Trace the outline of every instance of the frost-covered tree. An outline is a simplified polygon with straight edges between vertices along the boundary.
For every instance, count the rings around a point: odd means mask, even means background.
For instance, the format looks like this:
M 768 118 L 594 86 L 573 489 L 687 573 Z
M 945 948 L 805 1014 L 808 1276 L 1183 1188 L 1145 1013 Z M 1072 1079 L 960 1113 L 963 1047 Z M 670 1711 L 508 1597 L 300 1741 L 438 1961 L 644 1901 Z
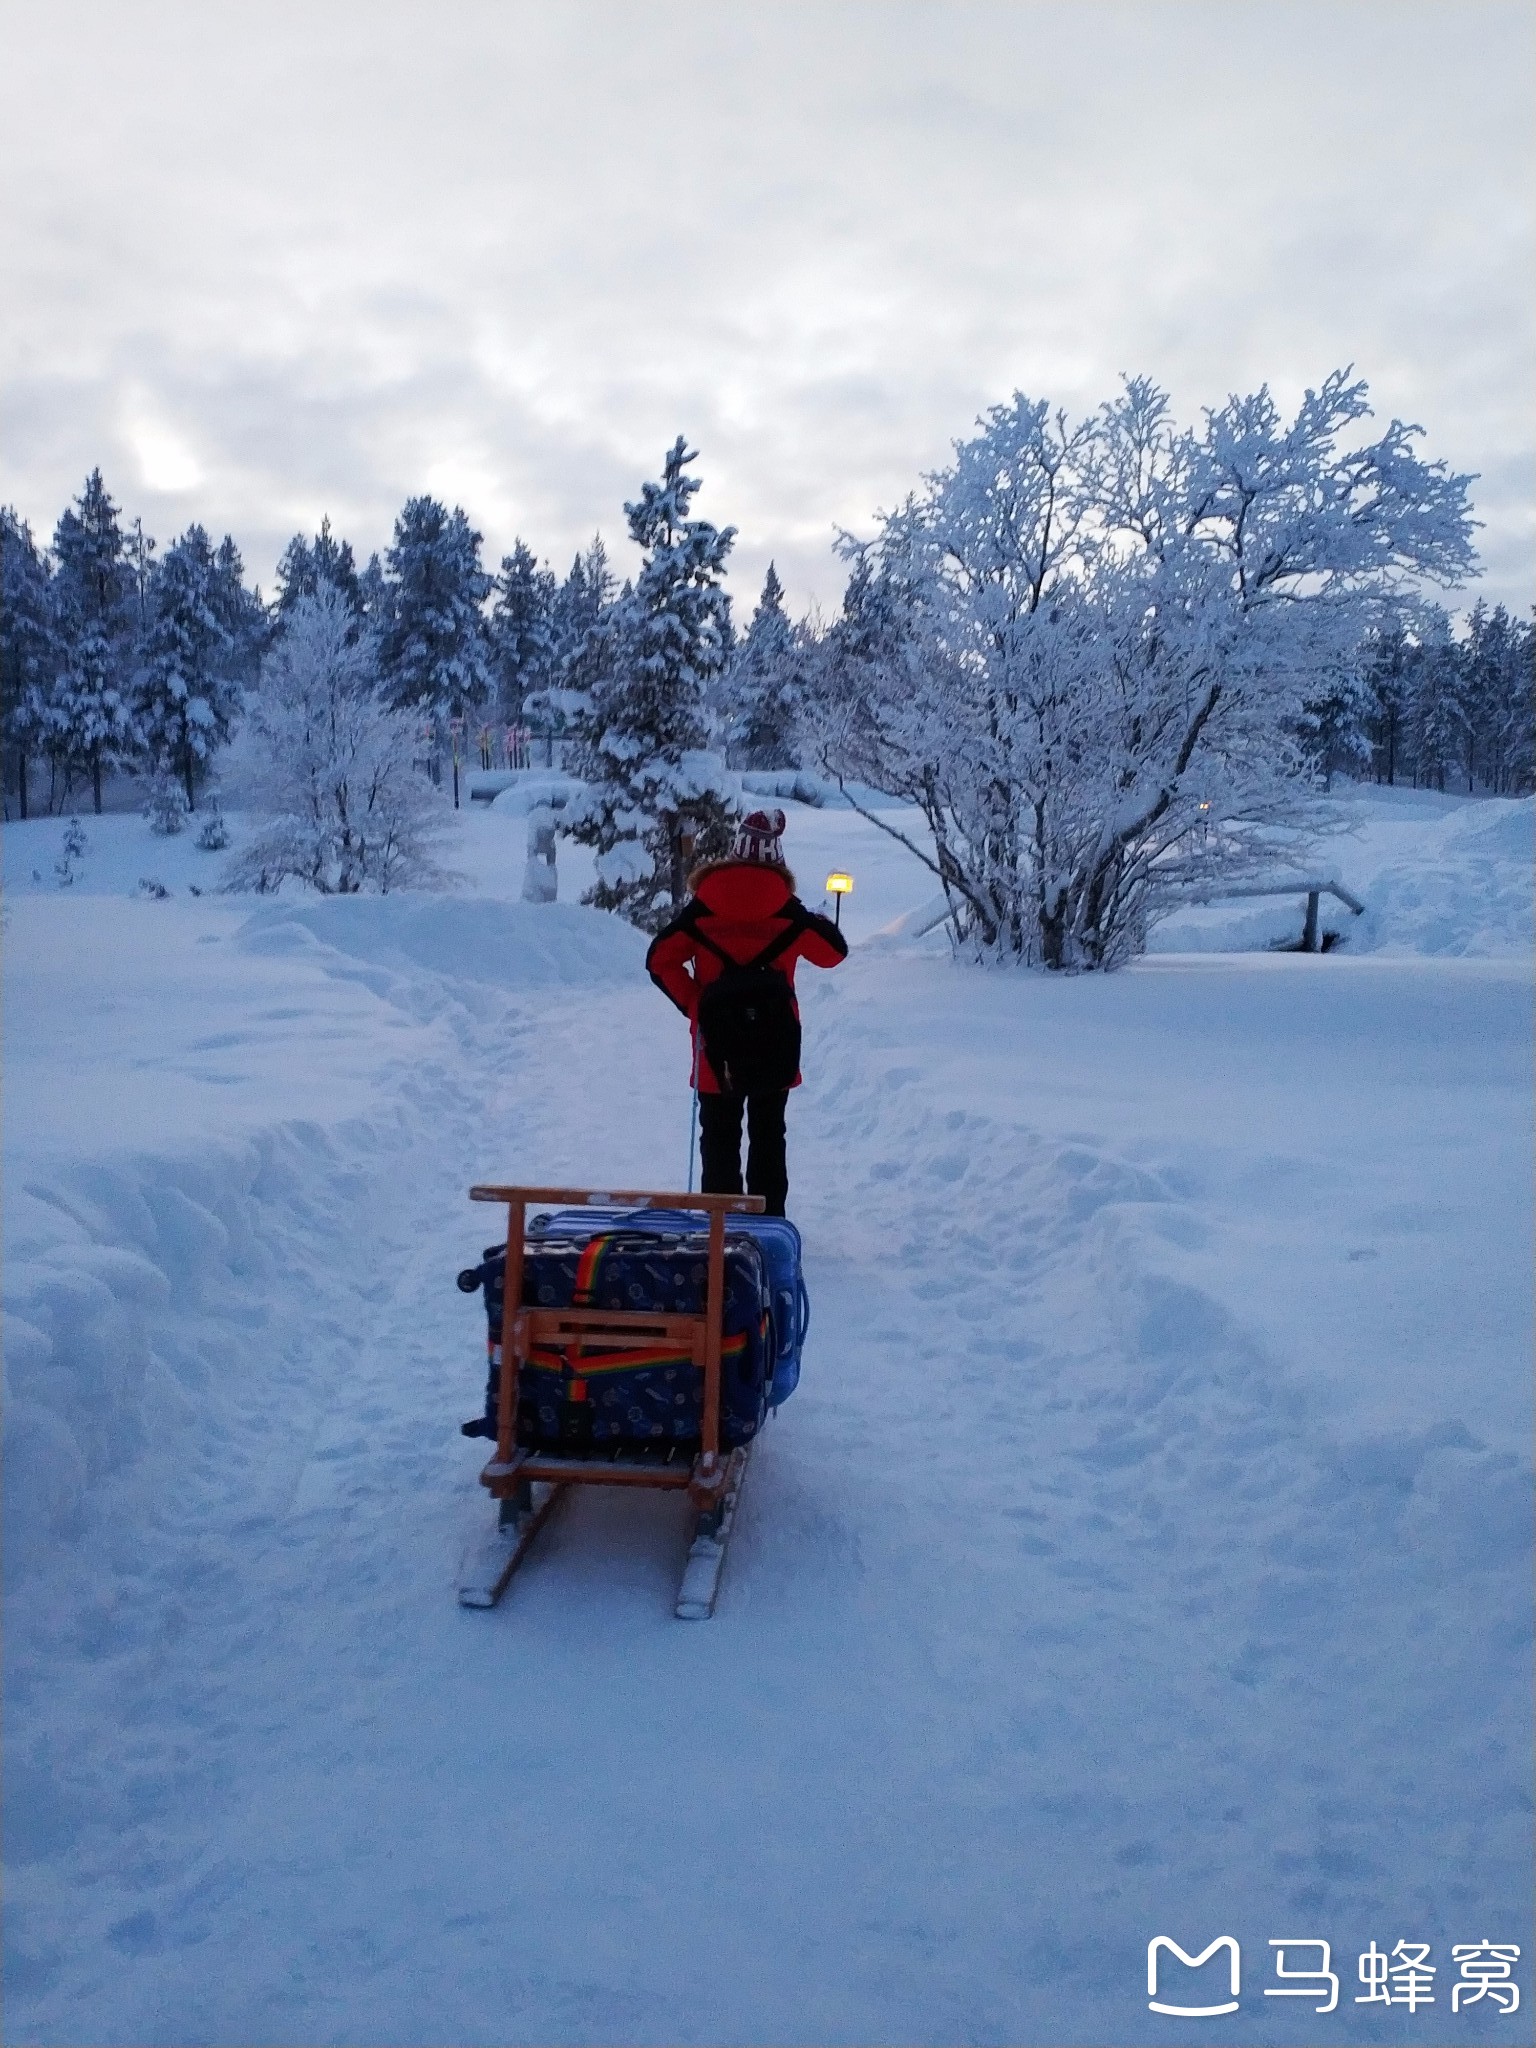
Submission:
M 227 887 L 270 891 L 291 877 L 327 895 L 440 885 L 448 879 L 431 851 L 446 825 L 439 796 L 415 765 L 416 717 L 388 706 L 382 695 L 372 637 L 357 632 L 357 615 L 342 589 L 323 582 L 314 593 L 294 600 L 285 630 L 269 652 L 243 741 L 249 760 L 241 785 L 244 801 L 262 820 L 254 837 L 230 865 Z
M 226 608 L 213 549 L 205 529 L 196 524 L 167 548 L 153 579 L 151 615 L 137 678 L 134 712 L 153 772 L 175 774 L 185 792 L 189 810 L 195 808 L 198 779 L 205 777 L 215 752 L 228 741 L 242 698 L 231 670 L 236 651 L 221 614 Z
M 661 481 L 644 483 L 640 499 L 625 506 L 631 537 L 645 552 L 637 583 L 589 634 L 594 672 L 581 714 L 577 770 L 589 787 L 562 815 L 562 831 L 597 850 L 598 883 L 583 899 L 654 931 L 684 898 L 690 862 L 727 845 L 734 813 L 720 759 L 708 751 L 706 693 L 721 669 L 729 639 L 729 601 L 720 583 L 735 532 L 687 516 L 700 483 L 684 469 L 695 458 L 680 435 L 666 457 Z
M 397 707 L 417 709 L 437 719 L 463 717 L 488 700 L 491 688 L 490 648 L 483 606 L 493 583 L 480 564 L 480 539 L 459 507 L 450 512 L 434 498 L 423 496 L 409 500 L 396 522 L 393 544 L 387 552 L 389 615 L 379 640 L 379 657 L 388 693 Z
M 556 578 L 547 568 L 541 569 L 531 549 L 518 537 L 511 554 L 504 556 L 494 586 L 494 600 L 489 623 L 490 647 L 500 711 L 508 719 L 521 720 L 527 698 L 548 685 L 553 675 L 556 642 L 554 613 L 557 594 Z
M 0 705 L 9 767 L 14 764 L 21 819 L 29 816 L 29 766 L 45 737 L 49 699 L 59 662 L 49 562 L 35 542 L 30 526 L 11 507 L 0 508 Z
M 1140 378 L 1079 424 L 1021 395 L 987 413 L 978 435 L 885 521 L 864 555 L 864 596 L 831 633 L 809 710 L 825 767 L 905 796 L 924 811 L 936 850 L 913 847 L 941 879 L 960 941 L 985 956 L 1062 967 L 1114 967 L 1141 947 L 1149 918 L 1178 887 L 1294 855 L 1298 832 L 1317 816 L 1304 740 L 1305 707 L 1343 686 L 1365 636 L 1428 579 L 1455 585 L 1472 563 L 1466 478 L 1419 458 L 1403 422 L 1365 442 L 1366 385 L 1338 371 L 1284 420 L 1267 389 L 1208 411 L 1199 430 L 1177 427 L 1164 394 Z
M 760 598 L 746 633 L 733 650 L 721 679 L 719 698 L 728 759 L 734 767 L 765 770 L 795 766 L 795 736 L 803 680 L 800 649 L 795 629 L 784 608 L 783 585 L 770 561 Z
M 59 657 L 58 675 L 48 700 L 45 727 L 50 747 L 72 770 L 80 769 L 90 776 L 96 813 L 102 810 L 104 772 L 133 760 L 143 741 L 133 702 L 133 673 L 139 622 L 135 568 L 117 508 L 96 468 L 73 506 L 60 517 L 52 545 L 56 565 L 52 592 Z

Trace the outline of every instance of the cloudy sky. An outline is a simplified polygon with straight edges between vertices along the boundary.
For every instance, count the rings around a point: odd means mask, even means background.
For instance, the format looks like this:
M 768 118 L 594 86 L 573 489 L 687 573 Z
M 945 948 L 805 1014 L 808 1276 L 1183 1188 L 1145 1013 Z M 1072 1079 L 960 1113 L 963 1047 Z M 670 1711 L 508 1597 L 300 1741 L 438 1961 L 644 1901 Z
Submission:
M 0 489 L 45 534 L 90 467 L 162 539 L 194 519 L 235 534 L 265 584 L 286 536 L 327 514 L 363 553 L 385 544 L 401 501 L 422 489 L 466 506 L 495 560 L 519 532 L 558 566 L 599 526 L 627 567 L 621 506 L 681 429 L 701 451 L 701 513 L 740 528 L 733 587 L 749 605 L 771 555 L 798 609 L 839 596 L 834 527 L 862 528 L 1014 388 L 1082 410 L 1135 370 L 1163 381 L 1184 414 L 1266 380 L 1287 400 L 1344 361 L 1368 377 L 1379 409 L 1423 423 L 1426 452 L 1474 472 L 1488 593 L 1523 606 L 1533 598 L 1531 11 L 1527 4 L 1061 0 L 743 0 L 514 4 L 512 0 L 163 0 L 5 3 L 0 108 L 5 309 Z

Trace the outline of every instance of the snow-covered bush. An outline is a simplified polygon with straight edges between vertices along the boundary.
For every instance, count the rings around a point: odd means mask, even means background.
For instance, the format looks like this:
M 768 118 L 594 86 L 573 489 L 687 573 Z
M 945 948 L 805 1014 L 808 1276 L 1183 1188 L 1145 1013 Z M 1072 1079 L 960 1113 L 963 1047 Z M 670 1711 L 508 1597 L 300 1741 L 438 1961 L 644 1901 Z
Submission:
M 855 563 L 842 617 L 823 638 L 804 712 L 813 753 L 831 774 L 874 784 L 922 808 L 935 852 L 912 846 L 941 879 L 961 941 L 983 955 L 1062 967 L 1114 967 L 1138 950 L 1160 902 L 1178 888 L 1268 863 L 1316 821 L 1310 708 L 1350 685 L 1367 631 L 1413 598 L 1422 578 L 1456 584 L 1472 562 L 1466 479 L 1418 458 L 1401 421 L 1368 446 L 1353 431 L 1369 414 L 1365 385 L 1337 372 L 1285 422 L 1266 389 L 1207 413 L 1202 430 L 1178 428 L 1162 391 L 1138 379 L 1079 425 L 1018 393 L 865 543 L 845 543 Z
M 183 830 L 189 813 L 185 790 L 173 770 L 167 767 L 160 770 L 152 776 L 143 808 L 151 829 L 157 836 L 176 836 Z
M 250 844 L 231 862 L 225 887 L 269 891 L 291 876 L 328 895 L 440 885 L 452 879 L 432 859 L 431 848 L 447 825 L 437 793 L 415 764 L 417 717 L 391 709 L 380 696 L 374 646 L 343 593 L 326 585 L 292 605 L 283 634 L 264 662 L 261 691 L 252 707 L 246 741 L 245 802 L 262 820 Z
M 76 878 L 74 862 L 84 857 L 88 843 L 78 817 L 71 817 L 62 838 L 60 858 L 55 863 L 54 872 L 59 888 L 72 887 Z
M 204 821 L 194 843 L 201 851 L 223 851 L 229 847 L 230 835 L 218 798 L 214 797 L 210 802 L 205 813 Z

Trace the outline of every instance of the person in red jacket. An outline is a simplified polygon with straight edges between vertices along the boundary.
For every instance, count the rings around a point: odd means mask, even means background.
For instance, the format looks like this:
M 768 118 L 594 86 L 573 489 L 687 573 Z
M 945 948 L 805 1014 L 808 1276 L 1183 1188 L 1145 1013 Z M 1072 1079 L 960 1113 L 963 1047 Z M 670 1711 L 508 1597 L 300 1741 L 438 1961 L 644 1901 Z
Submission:
M 829 969 L 845 959 L 848 945 L 836 925 L 799 902 L 781 848 L 784 812 L 752 812 L 740 823 L 729 859 L 704 863 L 689 876 L 690 900 L 652 942 L 645 964 L 657 986 L 691 1022 L 694 1082 L 699 1092 L 702 1192 L 741 1193 L 741 1140 L 744 1109 L 748 1135 L 746 1191 L 765 1196 L 768 1215 L 784 1215 L 788 1184 L 785 1145 L 785 1116 L 789 1088 L 798 1085 L 799 1012 L 792 985 L 798 960 Z M 727 1071 L 718 1074 L 708 1055 L 711 1047 Z M 753 1042 L 754 1029 L 767 1034 L 759 1045 Z

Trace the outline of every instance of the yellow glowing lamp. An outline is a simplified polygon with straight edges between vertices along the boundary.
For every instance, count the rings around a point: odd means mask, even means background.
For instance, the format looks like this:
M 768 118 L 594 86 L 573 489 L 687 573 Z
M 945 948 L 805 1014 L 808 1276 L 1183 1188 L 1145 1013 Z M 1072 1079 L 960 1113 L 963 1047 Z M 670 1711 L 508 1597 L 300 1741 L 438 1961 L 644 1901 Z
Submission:
M 852 892 L 854 885 L 853 879 L 849 874 L 839 871 L 834 871 L 828 875 L 826 882 L 826 891 L 834 897 L 835 911 L 835 922 L 840 927 L 841 904 L 843 897 Z

